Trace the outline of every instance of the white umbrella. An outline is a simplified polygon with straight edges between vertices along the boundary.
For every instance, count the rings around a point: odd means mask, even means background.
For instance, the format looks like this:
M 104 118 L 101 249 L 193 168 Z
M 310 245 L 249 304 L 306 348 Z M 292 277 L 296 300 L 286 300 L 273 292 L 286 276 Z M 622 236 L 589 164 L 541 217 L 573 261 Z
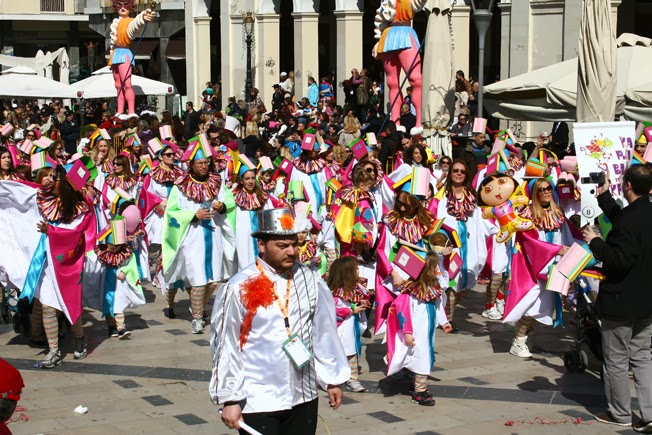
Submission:
M 451 10 L 451 0 L 434 0 L 428 22 L 425 43 L 425 48 L 422 78 L 422 116 L 426 130 L 430 128 L 435 133 L 430 140 L 431 146 L 437 155 L 443 153 L 450 155 L 451 151 L 450 139 L 446 130 L 435 130 L 447 128 L 452 119 L 455 98 L 454 89 L 454 69 L 452 55 L 452 45 L 449 22 Z
M 40 98 L 77 98 L 81 96 L 78 92 L 69 85 L 42 77 L 38 76 L 36 71 L 31 68 L 17 66 L 9 69 L 3 72 L 0 76 L 0 96 L 11 97 Z
M 106 66 L 94 72 L 90 77 L 75 83 L 70 87 L 83 92 L 85 99 L 117 97 L 117 91 L 115 87 L 115 82 L 110 68 Z M 131 79 L 132 86 L 136 95 L 163 95 L 172 94 L 174 90 L 173 86 L 169 84 L 149 79 L 132 74 Z
M 485 87 L 485 105 L 494 117 L 502 119 L 536 121 L 575 121 L 576 115 L 578 58 L 574 58 L 560 63 L 547 66 L 534 71 L 510 78 Z M 623 34 L 618 38 L 617 59 L 617 78 L 615 94 L 615 114 L 623 116 L 629 119 L 642 121 L 652 119 L 652 85 L 648 72 L 652 66 L 652 40 L 629 34 Z
M 611 15 L 611 0 L 583 0 L 583 7 L 580 25 L 578 67 L 576 107 L 576 117 L 578 122 L 604 122 L 613 121 L 616 107 L 616 85 L 617 63 L 615 30 L 612 24 Z

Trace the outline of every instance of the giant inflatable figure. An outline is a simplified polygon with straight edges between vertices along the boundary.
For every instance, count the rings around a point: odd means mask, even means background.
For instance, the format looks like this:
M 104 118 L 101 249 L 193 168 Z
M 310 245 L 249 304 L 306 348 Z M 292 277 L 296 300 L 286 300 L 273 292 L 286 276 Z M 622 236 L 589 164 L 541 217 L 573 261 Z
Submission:
M 421 57 L 419 53 L 420 47 L 417 35 L 411 25 L 414 15 L 425 7 L 427 0 L 382 0 L 375 17 L 375 38 L 379 40 L 374 47 L 372 54 L 383 61 L 384 69 L 389 90 L 389 103 L 393 103 L 400 92 L 399 81 L 401 69 L 407 73 L 409 82 L 413 89 L 411 101 L 416 110 L 416 133 L 420 133 L 422 129 L 421 122 L 422 69 Z M 391 120 L 399 121 L 402 98 L 402 94 L 391 109 Z
M 148 22 L 152 22 L 157 14 L 151 9 L 144 10 L 134 18 L 128 17 L 135 9 L 135 0 L 113 0 L 113 9 L 120 17 L 113 20 L 110 28 L 111 48 L 109 59 L 109 65 L 112 70 L 118 99 L 116 116 L 123 120 L 132 117 L 137 117 L 135 110 L 135 94 L 131 83 L 132 67 L 134 63 L 134 55 L 130 49 L 130 44 L 139 34 Z M 124 112 L 126 101 L 128 113 Z

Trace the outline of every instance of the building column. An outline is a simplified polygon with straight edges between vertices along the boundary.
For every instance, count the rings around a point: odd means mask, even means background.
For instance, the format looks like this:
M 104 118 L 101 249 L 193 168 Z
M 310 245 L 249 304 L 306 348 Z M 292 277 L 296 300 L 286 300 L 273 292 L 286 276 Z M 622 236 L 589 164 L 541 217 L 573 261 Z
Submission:
M 319 80 L 318 33 L 317 35 L 319 13 L 315 12 L 307 12 L 295 12 L 292 14 L 294 18 L 294 25 L 295 83 L 295 100 L 299 100 L 307 95 L 307 79 L 311 75 L 318 84 Z
M 470 25 L 470 7 L 463 4 L 463 2 L 458 2 L 452 9 L 451 17 L 453 52 L 453 64 L 455 71 L 461 70 L 465 72 L 467 79 L 469 75 L 469 63 L 470 37 L 469 33 Z
M 68 38 L 69 46 L 68 53 L 70 61 L 70 76 L 78 76 L 80 73 L 80 50 L 79 43 L 80 45 L 79 30 L 79 23 L 72 20 L 69 24 L 69 29 Z
M 271 102 L 273 91 L 272 84 L 279 83 L 280 67 L 280 45 L 279 30 L 280 16 L 275 13 L 259 13 L 256 15 L 257 31 L 255 39 L 256 46 L 254 47 L 256 54 L 257 63 L 256 72 L 254 83 L 260 92 L 260 96 L 268 110 L 271 111 Z
M 208 14 L 207 6 L 201 2 L 191 1 L 187 1 L 185 12 L 185 27 L 186 63 L 187 101 L 192 101 L 197 108 L 205 82 L 209 81 L 211 76 L 210 63 L 210 26 L 211 18 Z M 181 110 L 185 110 L 185 105 L 182 105 Z
M 347 42 L 342 44 L 337 45 L 336 63 L 337 67 L 336 73 L 337 79 L 337 83 L 332 83 L 336 93 L 336 101 L 342 105 L 344 101 L 344 92 L 341 83 L 351 76 L 350 71 L 354 68 L 360 69 L 363 57 L 362 48 L 362 41 L 363 37 L 362 32 L 363 27 L 362 22 L 363 12 L 357 10 L 335 10 L 334 14 L 336 18 L 336 33 L 338 40 Z

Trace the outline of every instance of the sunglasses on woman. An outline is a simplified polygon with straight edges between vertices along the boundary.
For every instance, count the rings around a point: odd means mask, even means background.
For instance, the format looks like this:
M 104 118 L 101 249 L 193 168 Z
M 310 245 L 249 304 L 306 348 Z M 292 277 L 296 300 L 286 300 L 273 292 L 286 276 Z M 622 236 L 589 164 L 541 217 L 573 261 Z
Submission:
M 113 162 L 114 167 L 115 166 L 119 166 L 121 167 L 123 166 L 122 163 L 117 162 Z
M 170 157 L 170 158 L 175 156 L 175 154 L 173 153 L 165 153 L 161 155 L 164 157 Z
M 538 188 L 538 193 L 543 193 L 552 192 L 552 188 L 549 184 L 547 187 L 542 187 Z
M 457 168 L 459 169 L 453 169 L 451 172 L 453 173 L 466 174 L 466 170 L 465 169 L 461 169 Z
M 449 165 L 452 163 L 449 161 L 442 161 L 441 164 L 444 165 Z
M 364 168 L 365 172 L 369 173 L 373 173 L 375 172 L 375 168 L 371 167 Z

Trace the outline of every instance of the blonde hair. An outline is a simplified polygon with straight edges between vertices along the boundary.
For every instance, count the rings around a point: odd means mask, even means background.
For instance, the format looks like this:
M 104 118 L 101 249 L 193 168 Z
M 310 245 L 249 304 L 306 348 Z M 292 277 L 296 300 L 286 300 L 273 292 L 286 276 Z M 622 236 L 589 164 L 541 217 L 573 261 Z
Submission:
M 344 132 L 349 133 L 354 133 L 358 131 L 360 126 L 359 122 L 355 116 L 350 115 L 346 115 L 344 118 L 343 123 L 343 128 Z
M 259 138 L 259 132 L 258 127 L 256 123 L 249 120 L 246 124 L 245 133 L 245 137 L 248 136 L 253 135 Z
M 112 162 L 116 155 L 114 148 L 108 140 L 101 138 L 96 141 L 94 148 L 90 152 L 90 157 L 96 164 L 100 164 L 104 162 L 98 162 L 97 160 L 99 152 L 99 148 L 98 146 L 100 141 L 104 141 L 107 142 L 108 152 L 105 156 L 104 161 L 110 161 Z
M 546 213 L 538 198 L 538 191 L 544 183 L 551 187 L 553 187 L 551 182 L 544 178 L 540 178 L 535 181 L 531 190 L 531 200 L 530 209 L 533 223 L 538 226 L 540 222 L 544 219 Z M 550 209 L 554 216 L 559 219 L 563 219 L 564 215 L 563 211 L 553 198 L 550 202 Z

